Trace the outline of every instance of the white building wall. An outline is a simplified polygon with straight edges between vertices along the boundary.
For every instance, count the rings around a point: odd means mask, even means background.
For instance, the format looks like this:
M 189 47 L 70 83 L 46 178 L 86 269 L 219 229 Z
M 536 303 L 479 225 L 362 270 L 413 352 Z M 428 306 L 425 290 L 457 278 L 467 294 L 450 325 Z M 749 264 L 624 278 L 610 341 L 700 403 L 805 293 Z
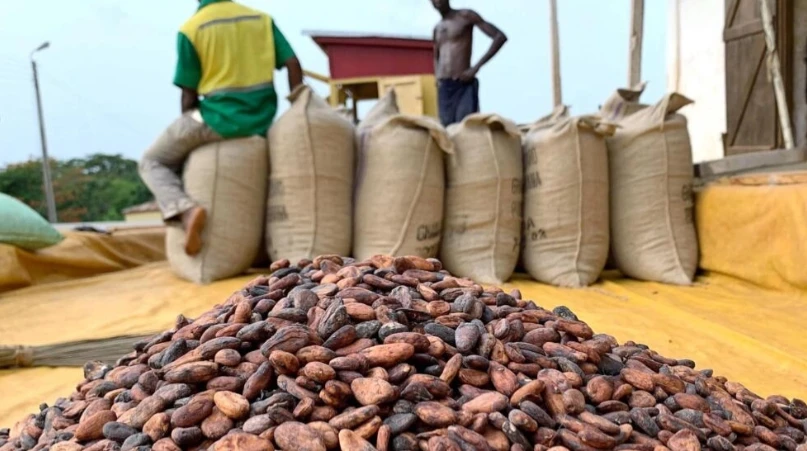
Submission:
M 722 136 L 726 129 L 725 58 L 723 36 L 725 0 L 668 0 L 669 7 L 668 22 L 668 91 L 681 93 L 694 101 L 694 104 L 684 108 L 681 112 L 688 118 L 694 161 L 699 162 L 719 159 L 724 157 Z

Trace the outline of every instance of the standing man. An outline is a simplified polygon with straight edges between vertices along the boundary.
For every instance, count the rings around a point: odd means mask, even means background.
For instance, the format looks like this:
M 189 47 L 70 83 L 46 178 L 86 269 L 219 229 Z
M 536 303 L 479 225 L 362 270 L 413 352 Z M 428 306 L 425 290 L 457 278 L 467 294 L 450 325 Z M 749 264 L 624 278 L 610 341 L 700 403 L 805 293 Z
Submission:
M 495 56 L 507 40 L 505 34 L 494 25 L 486 21 L 474 11 L 467 9 L 452 9 L 449 0 L 432 0 L 433 5 L 443 17 L 434 30 L 434 52 L 436 77 L 438 81 L 438 99 L 440 120 L 444 126 L 463 121 L 466 116 L 479 111 L 478 81 L 476 76 L 482 66 Z M 485 55 L 475 65 L 471 65 L 474 26 L 478 28 L 493 40 L 491 46 Z
M 225 139 L 266 135 L 276 113 L 278 100 L 273 83 L 274 69 L 287 68 L 290 91 L 302 83 L 303 72 L 300 64 L 288 42 L 269 15 L 228 0 L 200 0 L 197 12 L 181 27 L 178 37 L 178 60 L 173 84 L 182 89 L 181 102 L 182 116 L 173 122 L 146 152 L 139 165 L 139 173 L 155 197 L 165 221 L 180 221 L 186 234 L 185 253 L 195 255 L 201 250 L 202 242 L 201 236 L 206 222 L 206 211 L 184 192 L 180 172 L 187 157 L 193 150 L 205 144 Z

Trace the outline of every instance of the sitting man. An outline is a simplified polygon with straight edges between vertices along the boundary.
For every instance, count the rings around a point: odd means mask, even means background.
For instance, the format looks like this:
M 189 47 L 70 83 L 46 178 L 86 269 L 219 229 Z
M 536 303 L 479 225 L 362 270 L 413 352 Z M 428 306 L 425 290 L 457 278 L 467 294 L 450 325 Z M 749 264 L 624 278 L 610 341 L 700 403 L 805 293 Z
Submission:
M 200 0 L 199 10 L 181 27 L 178 37 L 178 60 L 174 82 L 182 91 L 181 102 L 182 116 L 172 123 L 146 152 L 139 165 L 139 174 L 155 197 L 165 221 L 180 220 L 186 234 L 185 253 L 195 255 L 201 250 L 202 242 L 201 236 L 206 222 L 206 211 L 184 192 L 180 173 L 185 160 L 192 151 L 203 145 L 224 139 L 266 135 L 276 113 L 278 100 L 273 84 L 274 70 L 287 67 L 290 91 L 303 82 L 302 68 L 291 47 L 270 16 L 229 0 Z

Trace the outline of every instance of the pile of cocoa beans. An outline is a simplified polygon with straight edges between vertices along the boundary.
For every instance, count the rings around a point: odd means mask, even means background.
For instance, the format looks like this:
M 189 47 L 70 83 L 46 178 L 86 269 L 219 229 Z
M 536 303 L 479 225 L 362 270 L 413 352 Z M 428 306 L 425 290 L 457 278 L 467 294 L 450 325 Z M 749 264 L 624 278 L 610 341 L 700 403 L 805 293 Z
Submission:
M 596 334 L 565 307 L 550 312 L 522 299 L 518 290 L 509 293 L 450 276 L 436 259 L 376 257 L 362 263 L 336 256 L 324 256 L 292 266 L 288 261 L 274 262 L 271 277 L 259 277 L 224 303 L 193 320 L 180 316 L 174 328 L 138 345 L 113 366 L 91 361 L 76 392 L 0 433 L 0 450 L 100 451 L 251 450 L 439 451 L 686 450 L 807 451 L 807 404 L 775 395 L 765 399 L 707 370 L 696 370 L 693 361 L 666 358 L 633 341 L 620 345 L 612 336 Z

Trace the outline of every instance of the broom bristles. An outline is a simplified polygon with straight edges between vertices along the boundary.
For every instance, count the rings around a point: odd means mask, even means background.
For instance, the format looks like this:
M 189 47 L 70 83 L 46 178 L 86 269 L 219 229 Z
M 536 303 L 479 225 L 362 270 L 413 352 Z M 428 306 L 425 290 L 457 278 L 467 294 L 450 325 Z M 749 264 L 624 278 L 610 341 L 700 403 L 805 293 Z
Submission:
M 8 346 L 0 345 L 0 369 L 35 367 L 83 367 L 87 361 L 101 361 L 105 363 L 113 363 L 122 356 L 132 351 L 134 344 L 149 336 L 122 336 L 103 339 L 78 341 L 40 346 L 27 346 L 17 345 Z

